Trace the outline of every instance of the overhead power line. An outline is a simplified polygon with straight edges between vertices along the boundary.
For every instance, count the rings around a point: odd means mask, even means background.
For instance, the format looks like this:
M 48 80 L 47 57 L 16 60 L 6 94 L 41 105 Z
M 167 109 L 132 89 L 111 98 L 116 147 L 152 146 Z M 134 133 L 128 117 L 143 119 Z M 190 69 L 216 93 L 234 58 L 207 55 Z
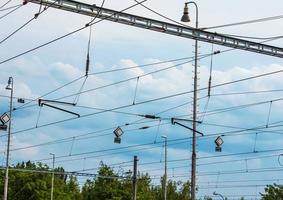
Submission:
M 203 30 L 214 29 L 228 27 L 242 25 L 256 23 L 264 22 L 274 20 L 282 19 L 283 17 L 283 15 L 278 15 L 276 16 L 268 17 L 255 19 L 253 20 L 247 20 L 239 22 L 232 23 L 220 25 L 214 26 L 200 28 Z
M 12 9 L 22 5 L 23 4 L 20 4 L 12 6 L 6 8 L 0 9 L 0 12 Z
M 186 57 L 182 58 L 174 59 L 164 61 L 151 63 L 143 65 L 138 65 L 136 66 L 123 68 L 111 70 L 102 71 L 89 74 L 90 75 L 97 75 L 102 74 L 115 72 L 119 71 L 128 70 L 136 68 L 141 68 L 154 65 L 164 64 L 164 63 L 180 61 L 185 60 L 191 59 L 194 57 Z M 126 82 L 137 78 L 136 76 L 134 77 L 125 79 L 120 81 L 105 85 L 95 88 L 85 91 L 78 92 L 73 94 L 58 98 L 52 100 L 58 100 L 69 97 L 76 96 L 80 94 L 96 90 L 108 87 Z M 82 76 L 78 78 L 51 91 L 42 95 L 39 97 L 32 100 L 30 101 L 34 102 L 41 98 L 42 98 L 63 88 L 75 82 L 76 82 L 85 77 L 86 76 Z M 36 105 L 37 107 L 37 103 L 33 105 L 29 106 L 26 106 L 32 102 L 28 102 L 28 103 L 22 105 L 18 107 L 14 108 L 14 110 L 17 110 L 25 108 L 34 106 Z M 173 68 L 179 65 L 178 63 L 178 65 L 174 65 L 168 68 L 169 69 Z M 160 71 L 166 70 L 168 69 L 164 68 Z M 183 62 L 183 63 L 192 62 L 190 61 L 185 61 L 187 62 Z M 157 71 L 153 71 L 152 73 L 157 73 Z M 139 78 L 141 76 L 140 74 Z
M 1 5 L 0 4 L 0 9 L 1 9 L 11 2 L 13 0 L 8 0 L 8 1 Z
M 1 16 L 0 15 L 0 20 L 15 12 L 17 10 L 23 6 L 21 5 L 17 5 L 19 6 L 14 6 L 10 8 L 14 8 L 14 9 L 5 14 Z M 6 10 L 8 9 L 4 9 L 2 11 Z M 2 43 L 0 40 L 0 45 Z
M 0 65 L 12 60 L 19 57 L 34 51 L 41 48 L 58 41 L 69 36 L 74 34 L 83 30 L 89 26 L 91 26 L 101 22 L 105 20 L 110 17 L 112 17 L 112 15 L 105 18 L 99 20 L 95 22 L 93 22 L 75 30 L 66 34 L 56 38 L 50 41 L 37 46 L 33 48 L 16 55 L 2 61 L 0 61 Z M 140 2 L 132 5 L 115 13 L 116 14 L 123 12 L 132 8 L 148 0 L 144 0 Z M 49 7 L 53 4 L 57 2 L 55 0 Z
M 36 170 L 32 169 L 16 168 L 9 168 L 10 171 L 20 172 L 29 173 L 37 173 L 50 174 L 54 173 L 56 175 L 62 175 L 79 176 L 92 177 L 96 178 L 109 179 L 128 179 L 128 177 L 116 176 L 105 176 L 97 174 L 86 173 L 70 172 L 66 172 L 64 171 L 62 172 L 50 170 Z M 4 167 L 0 167 L 0 170 L 4 170 L 5 169 Z
M 41 10 L 41 4 L 38 12 L 38 13 L 35 14 L 34 17 L 33 17 L 26 22 L 22 25 L 7 36 L 3 39 L 0 41 L 0 45 L 1 44 L 7 40 L 18 32 L 25 27 L 34 20 L 36 19 L 49 8 L 57 2 L 57 0 L 55 1 L 51 4 L 43 8 L 45 9 Z M 14 11 L 21 7 L 20 5 L 17 9 L 16 7 L 14 10 L 11 11 Z M 21 5 L 26 5 L 25 0 L 24 3 Z

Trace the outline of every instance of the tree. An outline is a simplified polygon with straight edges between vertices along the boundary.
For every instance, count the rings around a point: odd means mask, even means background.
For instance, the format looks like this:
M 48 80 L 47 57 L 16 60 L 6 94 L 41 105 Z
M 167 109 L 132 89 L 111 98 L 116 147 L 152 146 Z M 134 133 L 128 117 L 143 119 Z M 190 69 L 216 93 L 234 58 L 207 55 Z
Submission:
M 45 200 L 50 198 L 51 184 L 51 173 L 45 173 L 50 170 L 48 166 L 41 163 L 36 164 L 29 161 L 20 163 L 15 166 L 9 171 L 9 177 L 8 200 Z M 75 177 L 68 178 L 67 176 L 62 174 L 63 175 L 55 175 L 54 184 L 54 200 L 80 200 L 80 193 L 77 181 Z M 55 171 L 58 172 L 64 172 L 64 168 L 56 168 Z M 0 190 L 3 191 L 3 181 L 1 181 L 0 186 Z M 1 173 L 0 176 L 1 180 L 4 180 L 4 173 Z M 21 171 L 25 169 L 27 171 Z
M 118 180 L 117 174 L 114 173 L 113 169 L 108 166 L 102 162 L 101 161 L 100 166 L 98 173 L 98 178 L 92 181 L 90 180 L 89 179 L 83 187 L 82 194 L 82 199 L 85 200 L 101 199 L 106 200 L 124 200 L 123 195 L 123 189 L 121 186 L 122 183 Z
M 262 198 L 262 200 L 282 200 L 283 198 L 283 185 L 279 185 L 276 184 L 272 185 L 267 185 L 264 190 L 265 190 L 265 194 L 261 194 Z

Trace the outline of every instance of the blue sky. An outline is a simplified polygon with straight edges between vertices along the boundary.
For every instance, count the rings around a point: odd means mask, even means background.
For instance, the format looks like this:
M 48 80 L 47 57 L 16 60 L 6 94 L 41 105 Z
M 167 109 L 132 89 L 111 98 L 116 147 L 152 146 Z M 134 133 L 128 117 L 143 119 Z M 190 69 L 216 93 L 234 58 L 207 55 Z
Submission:
M 256 169 L 280 167 L 277 156 L 283 151 L 228 156 L 222 155 L 276 149 L 282 148 L 281 126 L 273 127 L 266 130 L 245 132 L 241 135 L 235 135 L 233 127 L 250 128 L 266 125 L 270 106 L 268 100 L 272 102 L 269 126 L 282 124 L 271 124 L 282 120 L 282 100 L 274 101 L 282 97 L 282 91 L 264 93 L 237 95 L 215 95 L 235 92 L 281 90 L 283 85 L 281 73 L 273 75 L 212 89 L 212 96 L 209 101 L 208 112 L 198 130 L 212 136 L 198 139 L 198 196 L 211 195 L 216 190 L 225 196 L 238 195 L 255 195 L 263 189 L 261 185 L 272 183 L 268 181 L 228 183 L 224 181 L 262 180 L 281 179 L 280 172 L 251 172 Z M 100 161 L 110 164 L 132 161 L 134 155 L 138 155 L 141 163 L 160 161 L 163 149 L 160 143 L 153 144 L 156 139 L 162 141 L 160 135 L 167 135 L 169 140 L 191 137 L 191 133 L 181 127 L 173 126 L 166 120 L 147 121 L 123 127 L 124 133 L 121 145 L 114 144 L 112 130 L 116 127 L 142 119 L 132 114 L 154 114 L 191 101 L 192 93 L 171 98 L 132 106 L 118 110 L 126 113 L 107 112 L 48 126 L 46 124 L 75 117 L 46 107 L 42 108 L 38 123 L 40 128 L 19 132 L 23 130 L 35 127 L 40 109 L 37 105 L 18 110 L 13 113 L 13 126 L 12 149 L 43 143 L 63 138 L 70 138 L 67 142 L 14 151 L 11 154 L 11 163 L 26 160 L 38 160 L 50 157 L 49 152 L 55 153 L 56 157 L 67 156 L 57 159 L 56 166 L 63 166 L 69 171 L 98 167 Z M 15 96 L 30 99 L 36 98 L 83 75 L 87 48 L 88 30 L 85 30 L 36 51 L 0 65 L 0 95 L 9 95 L 4 89 L 9 76 L 13 76 L 15 84 Z M 193 47 L 194 41 L 104 21 L 93 27 L 93 33 L 91 49 L 91 73 L 193 56 Z M 25 28 L 11 38 L 0 45 L 0 62 L 23 51 L 80 27 L 91 20 L 87 17 L 53 9 L 49 9 Z M 207 1 L 197 1 L 200 11 L 200 27 L 207 27 L 245 20 L 280 15 L 283 2 L 274 0 L 268 4 L 253 0 L 247 2 L 243 0 L 231 1 L 218 0 L 213 2 Z M 236 50 L 213 57 L 212 85 L 282 69 L 282 59 L 243 51 Z M 188 63 L 162 72 L 140 77 L 137 88 L 136 103 L 169 95 L 192 90 L 192 64 Z M 108 109 L 133 104 L 136 85 L 136 79 L 116 85 L 81 94 L 77 105 L 103 109 Z M 184 181 L 189 178 L 190 164 L 190 150 L 191 140 L 169 143 L 168 160 L 184 159 L 184 161 L 169 163 L 169 176 L 176 180 Z M 137 68 L 119 72 L 89 76 L 83 90 L 88 90 L 129 78 L 140 76 L 159 69 L 173 66 L 182 62 L 169 62 L 164 64 Z M 282 19 L 263 23 L 211 30 L 220 33 L 262 37 L 281 35 Z M 7 17 L 0 20 L 1 31 L 0 38 L 3 38 L 32 17 L 39 7 L 30 3 Z M 184 1 L 147 0 L 146 5 L 175 20 L 179 21 Z M 78 92 L 83 82 L 84 78 L 47 96 L 48 99 L 55 99 Z M 210 57 L 200 60 L 200 73 L 199 88 L 207 87 L 209 73 Z M 191 117 L 191 104 L 182 106 L 159 115 L 164 118 L 176 116 Z M 128 149 L 116 151 L 73 156 L 74 154 L 139 144 L 148 144 L 142 147 L 130 148 L 134 150 L 147 147 L 148 149 L 132 152 Z M 140 171 L 158 176 L 162 175 L 163 163 L 156 163 L 152 165 L 139 165 Z M 125 0 L 119 3 L 107 0 L 105 7 L 120 10 L 134 3 L 133 1 Z M 217 154 L 214 149 L 215 134 L 225 134 L 224 139 L 223 152 Z M 163 19 L 141 7 L 136 7 L 128 12 L 157 19 Z M 219 113 L 209 111 L 260 102 L 268 102 L 246 108 Z M 95 109 L 61 106 L 83 115 L 99 112 Z M 0 141 L 1 158 L 3 165 L 6 139 L 3 132 Z M 200 43 L 200 54 L 211 53 L 211 44 Z M 5 112 L 8 108 L 8 99 L 0 97 L 0 111 Z M 203 111 L 208 98 L 199 99 L 199 113 Z M 252 185 L 250 188 L 234 187 L 220 188 L 225 185 Z M 93 132 L 110 128 L 104 132 L 97 134 L 106 134 L 97 138 Z M 226 174 L 226 171 L 242 170 L 246 173 Z M 282 46 L 282 39 L 269 43 L 278 46 Z M 62 100 L 73 103 L 75 95 Z M 206 97 L 207 90 L 199 92 L 199 97 Z M 124 171 L 132 167 L 125 164 L 120 164 Z M 72 137 L 88 133 L 79 139 L 72 140 Z M 60 162 L 61 160 L 78 158 L 76 161 Z M 214 46 L 214 50 L 225 50 L 225 47 Z M 144 126 L 152 126 L 145 130 L 136 130 Z M 14 107 L 21 106 L 14 99 Z M 154 179 L 152 184 L 159 184 L 159 180 Z M 15 0 L 11 4 L 16 4 L 21 1 Z M 87 172 L 96 173 L 95 169 Z M 220 157 L 205 158 L 216 155 Z M 45 162 L 50 164 L 51 159 Z M 100 5 L 100 0 L 95 4 Z M 222 161 L 233 161 L 220 163 Z

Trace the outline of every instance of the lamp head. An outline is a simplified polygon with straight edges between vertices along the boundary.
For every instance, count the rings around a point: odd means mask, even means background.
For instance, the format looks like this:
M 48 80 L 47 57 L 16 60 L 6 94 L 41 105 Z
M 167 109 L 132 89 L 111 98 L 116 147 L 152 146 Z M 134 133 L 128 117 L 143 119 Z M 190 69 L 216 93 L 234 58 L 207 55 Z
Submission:
M 185 5 L 183 15 L 181 19 L 182 22 L 190 22 L 191 21 L 189 15 L 188 5 L 186 2 Z
M 9 77 L 8 81 L 8 85 L 6 86 L 6 90 L 12 90 L 12 87 L 13 81 L 12 77 Z

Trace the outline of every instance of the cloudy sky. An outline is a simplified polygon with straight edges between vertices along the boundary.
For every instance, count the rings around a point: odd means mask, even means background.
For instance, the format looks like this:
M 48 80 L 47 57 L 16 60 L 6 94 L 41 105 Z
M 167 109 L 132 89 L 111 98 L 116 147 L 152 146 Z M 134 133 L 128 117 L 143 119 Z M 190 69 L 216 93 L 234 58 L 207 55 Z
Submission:
M 90 76 L 84 77 L 89 28 L 32 52 L 3 63 L 6 60 L 25 51 L 82 27 L 91 20 L 89 17 L 50 8 L 7 40 L 1 41 L 33 17 L 40 7 L 31 2 L 5 17 L 0 17 L 0 80 L 0 109 L 2 114 L 8 110 L 9 102 L 8 93 L 5 89 L 9 75 L 13 77 L 15 94 L 12 126 L 11 163 L 15 164 L 20 161 L 41 161 L 48 164 L 52 162 L 50 153 L 56 153 L 56 166 L 63 166 L 68 171 L 83 171 L 95 174 L 100 161 L 113 166 L 121 174 L 131 168 L 133 156 L 139 156 L 139 171 L 153 175 L 153 184 L 159 185 L 159 178 L 163 172 L 163 158 L 162 135 L 168 136 L 168 165 L 170 178 L 184 181 L 190 178 L 191 132 L 181 127 L 171 125 L 168 119 L 172 117 L 191 119 L 193 82 L 192 77 L 193 40 L 186 39 L 105 21 L 93 25 L 90 52 Z M 198 196 L 212 195 L 213 191 L 219 191 L 225 196 L 249 195 L 254 199 L 258 193 L 263 191 L 263 186 L 273 182 L 280 183 L 281 158 L 282 148 L 282 99 L 283 88 L 282 73 L 275 74 L 210 89 L 211 97 L 207 97 L 207 89 L 199 91 L 198 111 L 199 120 L 204 122 L 197 128 L 206 136 L 198 138 L 198 161 L 197 174 Z M 219 84 L 267 73 L 282 70 L 282 59 L 239 50 L 235 50 L 199 60 L 199 89 L 207 87 L 211 66 L 212 68 L 212 85 Z M 198 0 L 200 28 L 249 20 L 281 15 L 282 1 L 272 0 L 267 3 L 261 0 L 213 1 Z M 262 37 L 281 36 L 282 19 L 272 21 L 208 30 L 214 32 L 243 36 Z M 184 1 L 177 0 L 173 1 L 149 0 L 143 4 L 177 22 L 181 17 Z M 51 104 L 79 114 L 81 118 L 45 106 L 39 107 L 37 101 L 28 102 L 44 95 L 43 99 L 53 99 L 77 104 L 73 106 Z M 165 21 L 169 21 L 140 6 L 136 6 L 126 12 Z M 104 6 L 119 11 L 136 3 L 132 0 L 112 1 L 106 0 Z M 1 161 L 4 166 L 7 135 L 2 131 L 0 138 Z M 114 144 L 113 130 L 120 125 L 124 131 L 121 144 Z M 223 135 L 224 143 L 222 153 L 215 152 L 214 140 L 219 135 Z M 212 45 L 199 42 L 199 56 L 211 53 Z M 146 120 L 138 115 L 156 114 L 165 120 Z M 268 43 L 279 47 L 283 45 L 283 40 L 275 40 Z M 20 0 L 12 0 L 6 7 L 21 4 Z M 229 48 L 213 45 L 214 50 L 225 50 Z M 16 98 L 24 98 L 27 104 L 19 104 Z M 102 1 L 83 1 L 92 4 L 101 5 Z M 127 70 L 106 72 L 127 67 L 136 67 Z M 193 22 L 195 13 L 194 8 L 190 8 Z M 10 11 L 0 11 L 1 16 Z M 85 179 L 80 179 L 81 184 Z

